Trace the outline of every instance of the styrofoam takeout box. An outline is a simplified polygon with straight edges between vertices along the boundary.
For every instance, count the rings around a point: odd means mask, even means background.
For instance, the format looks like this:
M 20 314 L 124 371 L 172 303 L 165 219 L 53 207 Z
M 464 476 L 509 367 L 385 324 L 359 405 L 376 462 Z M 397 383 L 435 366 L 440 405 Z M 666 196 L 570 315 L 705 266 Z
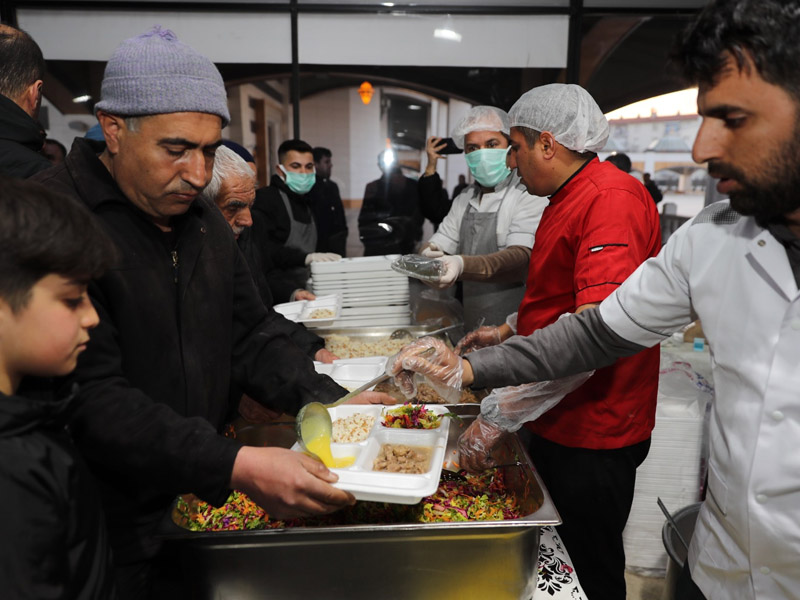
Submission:
M 311 326 L 330 326 L 341 314 L 341 297 L 337 294 L 330 294 L 332 295 L 319 296 L 314 300 L 304 300 L 273 305 L 274 310 L 282 315 L 289 320 L 299 323 L 305 323 Z M 319 309 L 327 309 L 333 312 L 332 316 L 324 318 L 311 318 L 312 312 Z
M 315 362 L 315 371 L 329 376 L 340 385 L 352 391 L 383 373 L 387 359 L 386 357 L 368 357 L 364 358 L 338 359 L 330 364 Z
M 359 500 L 405 504 L 415 504 L 436 491 L 439 483 L 449 431 L 448 417 L 443 418 L 438 428 L 429 430 L 415 430 L 388 428 L 381 424 L 383 411 L 397 408 L 402 405 L 389 406 L 367 405 L 342 405 L 328 409 L 333 421 L 357 413 L 375 417 L 375 422 L 366 441 L 355 443 L 331 443 L 332 455 L 337 458 L 356 456 L 355 462 L 351 467 L 331 469 L 340 477 L 334 486 L 350 492 Z M 373 470 L 372 465 L 382 445 L 388 443 L 431 448 L 431 457 L 428 471 L 421 474 L 393 473 Z M 448 408 L 436 405 L 426 405 L 427 409 L 441 415 L 448 412 Z M 299 444 L 294 444 L 293 450 L 300 451 Z

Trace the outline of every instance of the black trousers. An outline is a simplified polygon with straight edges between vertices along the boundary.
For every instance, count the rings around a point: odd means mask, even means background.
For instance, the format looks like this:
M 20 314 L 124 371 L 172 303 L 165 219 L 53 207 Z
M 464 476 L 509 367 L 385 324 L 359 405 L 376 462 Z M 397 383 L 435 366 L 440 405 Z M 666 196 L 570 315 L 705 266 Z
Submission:
M 636 469 L 645 459 L 650 447 L 650 439 L 632 446 L 610 450 L 595 450 L 562 446 L 534 435 L 529 444 L 530 455 L 552 498 L 563 522 L 557 529 L 572 560 L 579 580 L 589 600 L 626 600 L 625 559 L 622 535 L 628 518 L 633 498 Z

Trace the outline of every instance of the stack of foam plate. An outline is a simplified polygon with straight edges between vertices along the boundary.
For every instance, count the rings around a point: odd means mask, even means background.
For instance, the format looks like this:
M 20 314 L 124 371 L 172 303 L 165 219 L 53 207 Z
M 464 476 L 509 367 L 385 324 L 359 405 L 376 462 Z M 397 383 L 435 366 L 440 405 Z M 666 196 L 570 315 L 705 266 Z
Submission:
M 409 285 L 407 277 L 392 270 L 390 265 L 399 255 L 345 258 L 331 262 L 315 262 L 311 264 L 312 289 L 315 294 L 320 295 L 338 294 L 341 299 L 341 313 L 333 323 L 324 325 L 338 328 L 349 327 L 411 325 L 411 316 L 409 302 Z

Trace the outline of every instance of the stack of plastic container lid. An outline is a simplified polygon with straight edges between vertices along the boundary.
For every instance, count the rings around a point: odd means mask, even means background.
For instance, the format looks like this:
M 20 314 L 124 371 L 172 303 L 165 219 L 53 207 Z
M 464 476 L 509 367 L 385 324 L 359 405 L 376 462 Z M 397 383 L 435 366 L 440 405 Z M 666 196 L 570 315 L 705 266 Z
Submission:
M 411 315 L 409 301 L 409 283 L 407 277 L 392 270 L 391 265 L 398 255 L 345 258 L 338 261 L 326 262 L 315 262 L 311 264 L 312 291 L 317 295 L 339 294 L 341 301 L 341 311 L 337 319 L 324 326 L 334 328 L 377 326 L 411 325 Z

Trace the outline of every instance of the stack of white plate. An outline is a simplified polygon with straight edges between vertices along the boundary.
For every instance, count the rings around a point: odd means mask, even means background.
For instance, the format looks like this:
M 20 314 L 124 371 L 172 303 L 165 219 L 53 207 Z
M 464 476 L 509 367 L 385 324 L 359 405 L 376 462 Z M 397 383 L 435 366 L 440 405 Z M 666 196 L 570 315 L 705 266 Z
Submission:
M 341 301 L 341 315 L 333 322 L 324 326 L 339 327 L 355 327 L 389 325 L 411 325 L 411 316 L 409 302 L 409 285 L 407 277 L 392 270 L 390 265 L 399 255 L 345 258 L 331 262 L 315 262 L 311 264 L 312 291 L 317 295 L 339 294 Z

